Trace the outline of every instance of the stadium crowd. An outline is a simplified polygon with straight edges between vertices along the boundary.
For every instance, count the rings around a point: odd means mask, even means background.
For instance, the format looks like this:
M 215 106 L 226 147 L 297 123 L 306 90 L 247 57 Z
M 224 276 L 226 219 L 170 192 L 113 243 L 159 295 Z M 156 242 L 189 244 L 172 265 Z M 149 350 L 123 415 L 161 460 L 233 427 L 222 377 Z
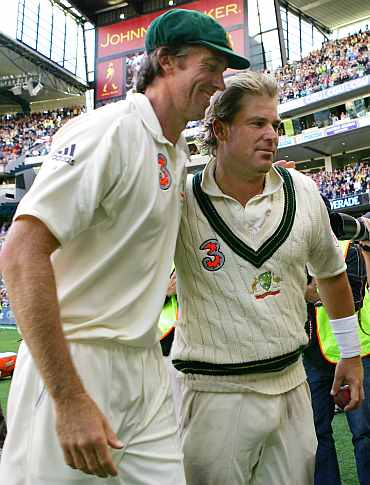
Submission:
M 50 148 L 53 134 L 69 119 L 80 114 L 84 109 L 80 107 L 73 107 L 69 108 L 59 108 L 55 110 L 32 113 L 28 115 L 20 114 L 9 114 L 0 116 L 0 165 L 6 165 L 11 161 L 17 159 L 20 155 L 33 156 L 38 156 L 47 154 Z M 3 281 L 0 275 L 0 323 L 8 315 L 10 310 L 7 292 Z M 7 231 L 9 223 L 3 223 L 0 227 L 0 249 L 4 237 Z
M 0 117 L 0 164 L 4 165 L 24 154 L 35 156 L 47 154 L 50 147 L 52 135 L 71 117 L 79 115 L 82 111 L 82 107 L 73 107 L 71 108 L 61 108 L 51 111 L 46 111 L 38 113 L 32 113 L 28 115 L 20 114 L 8 114 Z
M 370 167 L 366 162 L 361 161 L 352 165 L 348 165 L 341 169 L 334 169 L 331 173 L 324 170 L 309 175 L 316 183 L 321 193 L 329 199 L 333 199 L 370 192 Z
M 292 99 L 299 98 L 366 75 L 370 75 L 370 30 L 368 29 L 340 39 L 329 41 L 323 44 L 321 49 L 313 51 L 305 58 L 300 61 L 288 64 L 272 73 L 276 78 L 279 85 L 280 103 L 284 103 Z M 350 114 L 344 111 L 336 113 L 331 113 L 326 124 L 330 125 L 339 121 L 344 121 L 350 118 Z M 314 127 L 323 127 L 323 122 L 312 117 L 309 123 L 302 124 L 302 130 Z M 200 125 L 201 121 L 188 122 L 187 128 L 193 128 Z
M 365 75 L 370 74 L 370 62 L 369 53 L 370 31 L 366 29 L 355 34 L 339 39 L 329 41 L 323 44 L 321 49 L 313 51 L 305 58 L 299 62 L 295 62 L 275 71 L 275 76 L 278 81 L 280 89 L 280 102 L 284 103 L 292 99 L 308 95 Z

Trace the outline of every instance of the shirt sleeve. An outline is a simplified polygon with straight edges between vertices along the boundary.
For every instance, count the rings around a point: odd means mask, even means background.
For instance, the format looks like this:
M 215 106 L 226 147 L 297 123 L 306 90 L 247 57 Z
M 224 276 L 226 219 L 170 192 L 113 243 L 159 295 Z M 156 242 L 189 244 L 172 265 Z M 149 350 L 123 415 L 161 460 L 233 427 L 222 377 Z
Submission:
M 65 125 L 55 136 L 50 153 L 46 158 L 31 188 L 21 201 L 15 215 L 15 219 L 23 215 L 31 215 L 41 220 L 58 240 L 62 244 L 72 239 L 91 225 L 98 223 L 100 219 L 112 216 L 112 199 L 117 189 L 118 183 L 124 173 L 126 166 L 121 154 L 118 125 L 113 123 L 104 130 L 97 111 L 88 119 L 83 115 Z
M 311 245 L 309 255 L 309 260 L 307 266 L 309 273 L 316 278 L 321 279 L 333 277 L 346 271 L 346 265 L 343 253 L 339 245 L 338 241 L 331 228 L 328 212 L 318 190 L 313 181 L 309 180 L 312 190 L 312 195 L 309 207 L 312 212 L 313 229 L 311 239 Z

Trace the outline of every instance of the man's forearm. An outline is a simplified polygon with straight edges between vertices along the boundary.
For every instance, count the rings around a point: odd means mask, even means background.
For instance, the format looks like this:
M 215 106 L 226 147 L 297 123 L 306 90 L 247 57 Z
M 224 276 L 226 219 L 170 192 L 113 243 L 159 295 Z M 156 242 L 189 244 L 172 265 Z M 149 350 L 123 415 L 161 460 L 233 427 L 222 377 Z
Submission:
M 357 315 L 355 315 L 355 311 L 352 292 L 346 272 L 334 277 L 323 280 L 318 280 L 321 300 L 325 306 L 330 318 L 330 323 L 338 345 L 340 349 L 341 358 L 351 358 L 360 355 L 360 344 L 357 332 Z
M 40 373 L 53 399 L 59 401 L 67 399 L 74 395 L 83 393 L 84 389 L 73 364 L 60 322 L 60 314 L 56 291 L 55 279 L 49 256 L 29 255 L 29 258 L 22 258 L 18 263 L 3 267 L 3 274 L 9 294 L 12 307 L 19 327 L 26 343 L 29 348 Z
M 353 297 L 347 274 L 344 272 L 334 277 L 325 279 L 317 279 L 317 283 L 319 288 L 319 292 L 320 298 L 324 305 L 331 319 L 337 319 L 346 317 L 354 314 L 355 312 Z

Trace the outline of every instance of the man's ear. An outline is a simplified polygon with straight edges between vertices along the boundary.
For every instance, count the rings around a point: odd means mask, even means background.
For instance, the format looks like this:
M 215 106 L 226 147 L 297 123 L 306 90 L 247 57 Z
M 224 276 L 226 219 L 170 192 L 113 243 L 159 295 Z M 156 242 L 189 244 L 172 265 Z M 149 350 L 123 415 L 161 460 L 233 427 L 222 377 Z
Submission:
M 173 72 L 174 69 L 176 64 L 175 56 L 170 55 L 166 53 L 165 49 L 160 49 L 160 50 L 158 54 L 158 61 L 160 66 L 164 73 L 169 73 Z
M 213 131 L 218 141 L 223 142 L 227 140 L 228 134 L 228 126 L 223 122 L 217 119 L 213 121 L 213 126 L 212 124 Z

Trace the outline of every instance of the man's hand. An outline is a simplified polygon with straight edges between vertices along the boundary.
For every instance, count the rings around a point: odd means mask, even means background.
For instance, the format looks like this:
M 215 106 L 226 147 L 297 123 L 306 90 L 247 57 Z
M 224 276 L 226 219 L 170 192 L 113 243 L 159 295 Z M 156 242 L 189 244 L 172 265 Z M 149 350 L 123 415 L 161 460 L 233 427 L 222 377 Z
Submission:
M 342 359 L 337 363 L 336 367 L 334 380 L 331 392 L 331 396 L 335 396 L 339 392 L 341 385 L 348 384 L 350 388 L 351 399 L 349 403 L 344 407 L 344 411 L 350 411 L 359 408 L 364 400 L 363 381 L 363 368 L 360 356 Z
M 63 450 L 66 463 L 72 468 L 80 470 L 85 473 L 102 477 L 117 476 L 118 472 L 116 467 L 113 462 L 109 447 L 119 449 L 123 448 L 123 443 L 119 441 L 116 435 L 112 430 L 106 418 L 101 412 L 94 401 L 86 394 L 79 394 L 78 396 L 67 401 L 59 402 L 55 402 L 56 418 L 56 429 Z
M 305 292 L 305 298 L 306 302 L 311 303 L 315 303 L 319 301 L 320 301 L 317 284 L 314 278 L 312 281 L 308 284 L 307 284 Z
M 277 166 L 282 166 L 283 168 L 290 169 L 290 168 L 295 169 L 296 165 L 295 161 L 289 160 L 278 160 L 272 165 Z
M 171 276 L 167 289 L 167 296 L 171 296 L 176 295 L 177 291 L 176 290 L 176 273 L 174 270 Z

